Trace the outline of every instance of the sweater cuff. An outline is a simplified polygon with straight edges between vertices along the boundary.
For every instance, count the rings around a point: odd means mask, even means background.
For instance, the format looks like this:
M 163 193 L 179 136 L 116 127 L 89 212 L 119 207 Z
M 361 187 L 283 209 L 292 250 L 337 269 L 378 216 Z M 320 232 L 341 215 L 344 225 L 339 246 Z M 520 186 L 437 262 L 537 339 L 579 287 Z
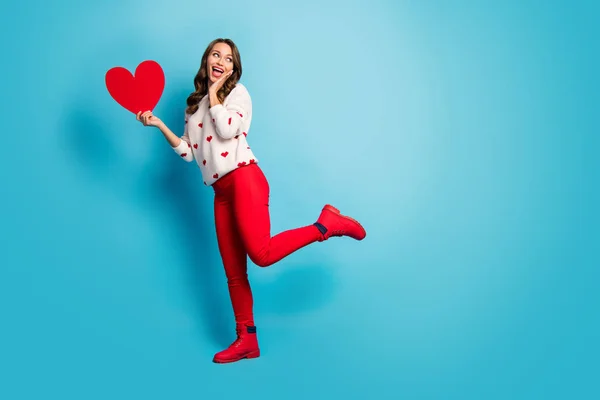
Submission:
M 216 119 L 216 118 L 220 112 L 221 112 L 226 109 L 225 108 L 223 105 L 224 104 L 218 104 L 211 107 L 210 107 L 209 111 L 212 117 Z
M 173 150 L 179 155 L 180 155 L 186 152 L 190 149 L 190 146 L 185 140 L 181 139 L 181 143 L 176 147 L 172 147 Z

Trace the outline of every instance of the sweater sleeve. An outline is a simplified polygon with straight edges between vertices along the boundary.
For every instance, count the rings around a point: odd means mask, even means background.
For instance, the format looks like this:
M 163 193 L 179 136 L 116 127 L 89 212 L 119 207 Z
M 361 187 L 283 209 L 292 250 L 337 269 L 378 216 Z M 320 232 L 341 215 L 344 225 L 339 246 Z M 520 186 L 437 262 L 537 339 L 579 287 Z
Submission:
M 188 123 L 189 115 L 185 114 L 185 119 L 184 134 L 180 137 L 181 143 L 177 146 L 172 148 L 175 152 L 177 154 L 186 161 L 189 162 L 193 161 L 194 159 L 193 151 L 192 150 L 188 133 Z
M 245 124 L 245 118 L 248 118 L 252 112 L 252 105 L 250 96 L 246 88 L 239 84 L 229 95 L 227 101 L 227 107 L 222 104 L 218 104 L 210 108 L 210 114 L 215 121 L 216 131 L 218 135 L 224 139 L 230 139 L 238 135 L 242 134 Z

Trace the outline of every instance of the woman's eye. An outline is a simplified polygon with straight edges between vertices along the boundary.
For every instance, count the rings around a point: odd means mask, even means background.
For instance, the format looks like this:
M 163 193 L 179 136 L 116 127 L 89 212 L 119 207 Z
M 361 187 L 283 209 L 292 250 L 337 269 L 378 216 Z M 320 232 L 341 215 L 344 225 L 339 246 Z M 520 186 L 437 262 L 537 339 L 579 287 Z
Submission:
M 228 62 L 232 62 L 233 60 L 230 58 L 227 59 Z

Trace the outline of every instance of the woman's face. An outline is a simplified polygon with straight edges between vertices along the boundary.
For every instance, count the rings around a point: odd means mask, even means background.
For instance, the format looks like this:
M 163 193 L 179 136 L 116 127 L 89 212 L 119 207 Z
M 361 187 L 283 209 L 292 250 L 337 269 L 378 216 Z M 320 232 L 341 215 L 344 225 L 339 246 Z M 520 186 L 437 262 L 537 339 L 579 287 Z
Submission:
M 225 43 L 216 43 L 210 52 L 207 61 L 207 70 L 209 85 L 215 82 L 224 74 L 233 69 L 234 66 L 233 61 L 232 51 L 229 45 Z

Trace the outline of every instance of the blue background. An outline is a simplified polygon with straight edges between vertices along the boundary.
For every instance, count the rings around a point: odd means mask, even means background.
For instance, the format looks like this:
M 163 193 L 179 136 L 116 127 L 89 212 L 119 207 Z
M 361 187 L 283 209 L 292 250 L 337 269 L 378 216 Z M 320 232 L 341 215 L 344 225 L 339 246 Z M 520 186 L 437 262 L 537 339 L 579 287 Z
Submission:
M 332 1 L 273 2 L 119 1 L 12 2 L 2 12 L 3 142 L 1 149 L 2 209 L 0 299 L 0 399 L 209 399 L 334 399 L 598 399 L 599 318 L 598 117 L 598 7 L 592 2 L 486 1 Z M 228 365 L 211 364 L 212 355 L 233 341 L 233 318 L 214 232 L 211 190 L 204 187 L 197 167 L 180 161 L 157 130 L 143 127 L 110 97 L 103 82 L 106 70 L 117 65 L 133 70 L 144 59 L 158 60 L 166 74 L 166 89 L 155 111 L 175 132 L 182 133 L 184 105 L 205 46 L 216 37 L 232 37 L 240 48 L 244 70 L 242 81 L 253 95 L 254 121 L 248 138 L 271 184 L 273 232 L 314 222 L 326 202 L 361 220 L 369 234 L 363 243 L 343 238 L 310 246 L 267 269 L 250 266 L 262 358 Z

